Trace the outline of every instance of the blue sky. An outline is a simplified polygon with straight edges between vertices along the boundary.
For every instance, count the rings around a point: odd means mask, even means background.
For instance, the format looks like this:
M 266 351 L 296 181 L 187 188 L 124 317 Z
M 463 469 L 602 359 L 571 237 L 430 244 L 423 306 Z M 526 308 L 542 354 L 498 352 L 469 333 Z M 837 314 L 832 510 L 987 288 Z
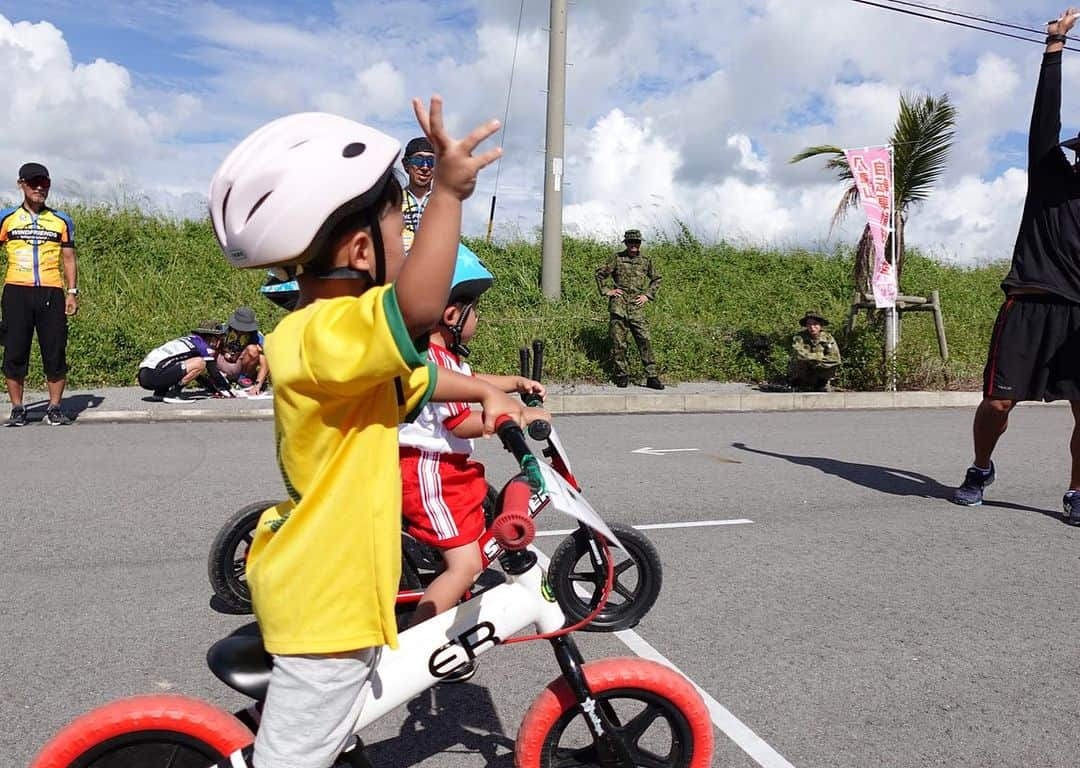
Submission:
M 859 146 L 883 142 L 892 128 L 899 91 L 949 92 L 960 113 L 954 156 L 935 196 L 911 215 L 908 240 L 948 260 L 969 263 L 1009 257 L 1025 190 L 1025 136 L 1042 47 L 901 15 L 843 0 L 727 0 L 578 0 L 569 9 L 564 227 L 570 232 L 608 239 L 632 225 L 657 235 L 683 220 L 705 240 L 820 246 L 855 237 L 858 219 L 829 239 L 828 223 L 842 190 L 814 161 L 792 166 L 786 160 L 804 146 L 821 143 Z M 548 17 L 547 0 L 525 0 L 520 36 L 515 35 L 520 4 L 511 0 L 422 0 L 330 2 L 81 2 L 47 0 L 33 4 L 0 2 L 0 64 L 15 82 L 35 84 L 17 92 L 18 108 L 0 117 L 6 141 L 0 148 L 0 169 L 10 167 L 12 198 L 16 168 L 31 157 L 51 166 L 56 199 L 138 203 L 172 215 L 201 216 L 208 179 L 230 148 L 249 131 L 283 113 L 315 109 L 336 112 L 377 126 L 404 142 L 417 133 L 408 97 L 442 93 L 454 131 L 504 114 L 515 41 L 518 51 L 498 189 L 496 236 L 534 238 L 541 219 Z M 1061 8 L 1002 0 L 949 0 L 948 7 L 1038 27 Z M 465 233 L 482 234 L 497 175 L 491 168 L 466 206 Z M 1080 71 L 1066 52 L 1064 136 L 1080 129 L 1080 99 L 1070 100 L 1068 84 Z

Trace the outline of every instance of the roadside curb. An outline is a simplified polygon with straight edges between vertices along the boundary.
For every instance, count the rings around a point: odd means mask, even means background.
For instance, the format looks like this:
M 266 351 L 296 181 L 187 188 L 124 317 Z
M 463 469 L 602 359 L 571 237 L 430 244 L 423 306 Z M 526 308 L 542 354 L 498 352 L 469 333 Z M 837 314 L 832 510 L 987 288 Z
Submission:
M 981 401 L 981 392 L 937 391 L 903 391 L 897 392 L 770 393 L 754 392 L 741 393 L 631 394 L 549 394 L 545 407 L 554 414 L 577 415 L 617 415 L 663 413 L 783 412 L 787 411 L 892 409 L 973 407 Z M 126 410 L 99 410 L 88 408 L 77 415 L 78 423 L 133 423 L 267 421 L 273 419 L 273 407 L 249 408 L 204 407 L 200 408 L 172 408 L 167 406 Z

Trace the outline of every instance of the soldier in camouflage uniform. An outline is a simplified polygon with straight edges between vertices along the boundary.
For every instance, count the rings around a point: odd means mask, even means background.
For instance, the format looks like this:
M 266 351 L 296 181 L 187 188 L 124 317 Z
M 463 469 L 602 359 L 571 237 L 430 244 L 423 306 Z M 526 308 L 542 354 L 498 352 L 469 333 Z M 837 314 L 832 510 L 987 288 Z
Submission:
M 648 256 L 641 254 L 641 231 L 632 228 L 624 233 L 625 249 L 612 257 L 596 270 L 595 275 L 600 294 L 609 298 L 610 329 L 614 370 L 614 383 L 619 387 L 627 387 L 629 380 L 627 357 L 627 332 L 633 333 L 646 374 L 645 386 L 662 391 L 664 385 L 659 379 L 643 305 L 654 299 L 661 280 Z M 606 287 L 610 278 L 614 284 L 613 288 Z
M 806 329 L 795 335 L 792 340 L 791 359 L 789 365 L 789 379 L 793 389 L 820 390 L 831 390 L 831 380 L 836 374 L 841 362 L 839 348 L 834 338 L 822 328 L 828 322 L 819 314 L 809 310 L 799 322 Z

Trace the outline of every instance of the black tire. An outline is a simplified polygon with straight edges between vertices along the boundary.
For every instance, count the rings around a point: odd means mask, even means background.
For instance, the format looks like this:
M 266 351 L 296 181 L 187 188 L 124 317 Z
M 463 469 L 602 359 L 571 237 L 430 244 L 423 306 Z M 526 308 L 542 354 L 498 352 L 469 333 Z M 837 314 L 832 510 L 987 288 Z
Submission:
M 611 546 L 610 551 L 614 561 L 614 582 L 609 600 L 603 609 L 584 629 L 597 632 L 614 632 L 635 626 L 654 604 L 662 587 L 662 567 L 658 553 L 647 537 L 629 525 L 616 523 L 608 525 L 627 551 Z M 597 603 L 606 580 L 606 568 L 596 568 L 592 560 L 588 534 L 578 530 L 564 540 L 551 558 L 548 574 L 549 583 L 570 624 L 576 624 L 591 613 Z M 576 589 L 577 584 L 585 590 L 586 596 L 579 595 Z
M 265 500 L 246 505 L 234 513 L 217 534 L 211 546 L 208 561 L 208 577 L 215 596 L 231 611 L 238 614 L 247 614 L 252 612 L 251 598 L 246 579 L 246 559 L 260 517 L 265 510 L 278 504 L 280 500 Z

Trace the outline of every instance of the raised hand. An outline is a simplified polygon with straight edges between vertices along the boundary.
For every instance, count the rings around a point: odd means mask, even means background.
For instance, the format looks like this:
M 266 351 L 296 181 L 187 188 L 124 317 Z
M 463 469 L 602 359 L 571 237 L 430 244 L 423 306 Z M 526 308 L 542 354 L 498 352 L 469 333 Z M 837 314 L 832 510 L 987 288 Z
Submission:
M 430 100 L 430 112 L 417 97 L 412 100 L 418 123 L 432 144 L 436 155 L 433 188 L 451 193 L 460 200 L 466 200 L 474 191 L 478 172 L 501 156 L 502 148 L 495 148 L 478 155 L 472 155 L 479 144 L 500 129 L 500 121 L 493 119 L 475 128 L 462 139 L 455 139 L 446 131 L 443 120 L 443 102 L 440 96 L 435 95 Z

